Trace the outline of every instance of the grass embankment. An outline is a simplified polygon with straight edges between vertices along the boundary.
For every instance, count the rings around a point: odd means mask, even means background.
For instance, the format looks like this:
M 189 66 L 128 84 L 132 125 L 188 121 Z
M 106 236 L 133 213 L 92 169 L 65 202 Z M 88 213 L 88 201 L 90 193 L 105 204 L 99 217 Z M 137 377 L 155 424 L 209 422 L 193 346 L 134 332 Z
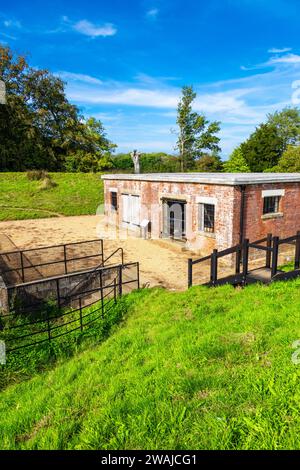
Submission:
M 30 380 L 8 387 L 0 395 L 0 447 L 7 449 L 162 449 L 300 449 L 300 367 L 292 363 L 293 341 L 300 339 L 300 280 L 266 286 L 250 286 L 242 290 L 227 286 L 213 289 L 195 287 L 184 293 L 173 293 L 159 289 L 145 290 L 133 293 L 121 301 L 126 312 L 124 320 L 104 343 L 92 347 L 48 371 L 36 375 Z
M 103 184 L 100 177 L 100 173 L 50 173 L 51 179 L 58 185 L 49 189 L 41 189 L 41 182 L 29 180 L 25 172 L 21 173 L 8 172 L 10 173 L 0 173 L 0 220 L 13 220 L 52 217 L 60 215 L 70 216 L 75 215 L 95 214 L 97 208 L 103 201 Z

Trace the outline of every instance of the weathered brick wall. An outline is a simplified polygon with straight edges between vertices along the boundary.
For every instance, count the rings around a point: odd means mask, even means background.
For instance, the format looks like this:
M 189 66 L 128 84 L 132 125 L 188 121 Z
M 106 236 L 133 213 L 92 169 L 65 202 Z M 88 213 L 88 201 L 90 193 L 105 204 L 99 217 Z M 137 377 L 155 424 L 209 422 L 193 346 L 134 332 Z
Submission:
M 118 210 L 117 223 L 122 226 L 122 201 L 121 194 L 124 193 L 140 195 L 141 199 L 141 220 L 145 218 L 151 221 L 151 237 L 160 239 L 163 225 L 163 217 L 162 198 L 166 198 L 184 200 L 187 202 L 186 211 L 186 227 L 187 245 L 189 248 L 196 249 L 202 254 L 206 254 L 216 247 L 220 249 L 224 249 L 232 245 L 234 241 L 233 228 L 236 224 L 234 217 L 235 204 L 239 204 L 239 196 L 234 187 L 222 185 L 214 185 L 194 183 L 178 183 L 145 181 L 123 180 L 104 180 L 105 202 L 105 211 L 109 221 L 115 223 L 115 218 L 113 214 L 110 210 L 110 190 L 117 190 L 118 194 Z M 216 202 L 215 217 L 215 235 L 202 233 L 198 231 L 199 222 L 198 209 L 200 197 L 214 198 Z
M 269 233 L 282 238 L 294 235 L 300 228 L 300 183 L 286 183 L 284 184 L 274 184 L 252 185 L 246 187 L 245 225 L 244 236 L 252 241 L 265 237 Z M 281 215 L 263 217 L 263 204 L 262 191 L 270 189 L 285 189 L 285 194 L 281 197 L 279 211 Z

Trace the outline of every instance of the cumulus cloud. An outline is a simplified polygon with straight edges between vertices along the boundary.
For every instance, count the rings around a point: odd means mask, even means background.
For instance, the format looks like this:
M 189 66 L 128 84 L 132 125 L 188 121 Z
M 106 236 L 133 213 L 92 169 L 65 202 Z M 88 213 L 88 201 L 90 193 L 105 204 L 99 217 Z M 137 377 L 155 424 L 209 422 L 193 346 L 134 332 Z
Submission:
M 104 37 L 112 36 L 117 33 L 117 29 L 114 24 L 105 22 L 107 23 L 99 24 L 93 23 L 85 19 L 80 20 L 76 22 L 71 20 L 68 16 L 65 15 L 61 17 L 61 21 L 59 27 L 53 30 L 48 31 L 48 33 L 60 33 L 69 31 L 70 29 L 91 38 Z
M 90 22 L 86 20 L 81 20 L 74 24 L 73 25 L 73 29 L 78 32 L 84 35 L 88 36 L 92 38 L 101 37 L 114 36 L 117 32 L 117 30 L 115 26 L 111 23 L 106 23 L 102 25 L 97 25 Z

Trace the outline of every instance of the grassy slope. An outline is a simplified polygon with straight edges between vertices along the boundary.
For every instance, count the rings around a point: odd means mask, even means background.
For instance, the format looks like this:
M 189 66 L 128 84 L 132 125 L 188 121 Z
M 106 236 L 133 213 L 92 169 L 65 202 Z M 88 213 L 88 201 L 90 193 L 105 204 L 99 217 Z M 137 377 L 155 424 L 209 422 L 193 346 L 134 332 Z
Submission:
M 151 448 L 258 449 L 300 448 L 300 367 L 292 363 L 292 343 L 300 337 L 300 279 L 287 283 L 275 283 L 269 287 L 253 286 L 241 290 L 226 286 L 214 290 L 196 286 L 185 293 L 173 293 L 157 289 L 136 292 L 123 300 L 130 307 L 125 319 L 105 342 L 80 354 L 60 365 L 23 383 L 11 386 L 2 392 L 0 398 L 0 440 L 2 448 L 101 449 Z
M 29 181 L 25 173 L 0 173 L 0 220 L 9 220 L 48 217 L 54 216 L 58 214 L 67 215 L 72 215 L 95 214 L 99 204 L 103 202 L 103 184 L 100 178 L 100 174 L 86 173 L 51 173 L 52 179 L 57 183 L 56 187 L 46 190 L 39 190 L 40 181 Z

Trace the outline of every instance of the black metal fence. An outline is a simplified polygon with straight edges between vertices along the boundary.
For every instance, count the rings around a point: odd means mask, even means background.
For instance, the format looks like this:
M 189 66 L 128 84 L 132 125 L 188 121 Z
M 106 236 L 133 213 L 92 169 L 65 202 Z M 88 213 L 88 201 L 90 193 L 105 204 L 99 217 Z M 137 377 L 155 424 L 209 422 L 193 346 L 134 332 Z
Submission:
M 140 287 L 139 263 L 129 263 L 108 267 L 104 267 L 85 273 L 87 284 L 80 282 L 80 292 L 73 292 L 68 295 L 58 286 L 56 294 L 51 298 L 30 304 L 24 304 L 25 295 L 22 302 L 6 315 L 1 316 L 4 328 L 0 334 L 6 345 L 6 352 L 11 352 L 37 345 L 41 343 L 55 339 L 78 330 L 83 331 L 85 327 L 107 315 L 120 296 Z M 43 280 L 36 282 L 20 285 L 21 289 L 31 289 L 35 286 L 35 293 L 41 288 L 40 284 L 49 280 Z
M 104 262 L 103 244 L 103 240 L 97 239 L 58 245 L 47 246 L 33 249 L 20 250 L 0 253 L 0 274 L 9 285 L 36 280 L 43 278 L 56 276 L 84 270 L 95 267 Z
M 255 269 L 264 269 L 270 273 L 270 278 L 265 280 L 270 282 L 280 278 L 279 274 L 284 272 L 278 269 L 280 248 L 285 245 L 291 245 L 294 247 L 293 264 L 293 269 L 291 269 L 289 276 L 285 275 L 280 277 L 286 278 L 300 275 L 299 266 L 300 268 L 300 231 L 295 235 L 282 239 L 277 236 L 272 237 L 272 234 L 268 234 L 267 237 L 251 242 L 246 238 L 242 243 L 221 251 L 214 249 L 210 255 L 197 259 L 188 259 L 188 287 L 198 284 L 206 284 L 211 286 L 215 286 L 219 283 L 225 280 L 229 283 L 236 284 L 246 284 L 249 280 L 249 264 L 251 260 L 250 253 L 250 249 L 262 251 L 266 254 L 261 257 L 265 260 L 263 266 L 256 266 Z M 194 265 L 210 262 L 210 277 L 209 282 L 195 282 L 194 275 Z M 219 277 L 219 260 L 229 255 L 233 256 L 234 262 L 234 272 L 232 276 L 224 276 L 222 271 L 223 277 Z

